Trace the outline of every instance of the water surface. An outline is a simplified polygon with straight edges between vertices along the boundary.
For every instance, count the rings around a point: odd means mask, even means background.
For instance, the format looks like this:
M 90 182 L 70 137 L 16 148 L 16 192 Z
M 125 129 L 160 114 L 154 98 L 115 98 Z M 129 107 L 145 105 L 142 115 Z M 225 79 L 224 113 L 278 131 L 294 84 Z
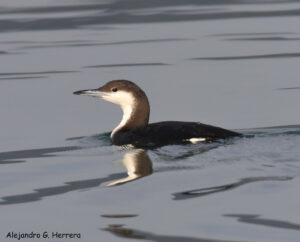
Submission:
M 299 43 L 300 35 L 298 27 L 300 8 L 298 1 L 158 1 L 92 1 L 78 2 L 47 0 L 37 1 L 3 1 L 0 5 L 0 61 L 0 107 L 1 113 L 0 138 L 0 241 L 15 241 L 6 237 L 8 232 L 25 233 L 81 233 L 81 241 L 224 241 L 299 241 L 300 232 L 299 207 L 300 142 Z M 151 103 L 151 122 L 167 120 L 198 121 L 243 132 L 246 137 L 206 143 L 172 145 L 146 150 L 111 146 L 108 133 L 119 123 L 121 116 L 119 108 L 99 100 L 72 95 L 73 91 L 101 86 L 107 81 L 120 78 L 134 81 L 146 91 Z M 40 241 L 56 241 L 47 237 Z

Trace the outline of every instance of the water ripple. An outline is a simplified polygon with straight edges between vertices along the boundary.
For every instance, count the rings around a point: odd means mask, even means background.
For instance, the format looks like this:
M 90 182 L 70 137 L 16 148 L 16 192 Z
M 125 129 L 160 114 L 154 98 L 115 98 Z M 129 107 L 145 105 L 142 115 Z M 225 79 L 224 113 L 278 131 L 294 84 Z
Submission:
M 29 75 L 33 75 L 50 74 L 55 74 L 70 73 L 79 72 L 77 71 L 60 71 L 54 70 L 52 71 L 46 71 L 30 72 L 4 72 L 0 73 L 0 76 L 18 76 L 23 75 L 21 76 Z
M 300 38 L 296 38 L 280 37 L 257 37 L 253 38 L 230 38 L 225 40 L 234 41 L 299 41 L 300 39 Z
M 206 0 L 204 4 L 195 0 L 186 1 L 182 2 L 178 1 L 139 1 L 121 0 L 105 4 L 92 4 L 73 6 L 64 6 L 25 8 L 3 9 L 1 12 L 6 14 L 8 18 L 0 20 L 0 32 L 15 31 L 58 30 L 65 29 L 77 29 L 81 27 L 86 27 L 94 25 L 152 23 L 210 20 L 223 19 L 258 18 L 259 17 L 276 17 L 299 16 L 300 10 L 295 6 L 291 9 L 279 10 L 275 9 L 261 10 L 261 9 L 249 11 L 250 10 L 231 9 L 232 5 L 238 6 L 244 4 L 244 1 L 227 1 L 226 4 L 222 1 L 210 3 Z M 173 6 L 180 7 L 184 7 L 188 6 L 199 7 L 198 11 L 187 12 L 186 9 L 175 9 L 175 11 L 165 10 L 166 5 L 169 8 Z M 11 19 L 9 14 L 29 14 L 29 21 L 23 16 L 24 22 L 19 19 Z M 56 15 L 60 13 L 77 12 L 82 12 L 86 11 L 85 15 L 81 15 L 68 17 Z M 40 14 L 45 13 L 45 17 L 38 17 L 34 18 L 32 14 Z M 219 4 L 226 5 L 223 9 L 217 8 L 211 8 Z M 255 3 L 270 3 L 270 1 L 261 1 Z M 49 17 L 48 14 L 55 14 L 55 17 Z M 97 14 L 92 15 L 90 11 L 95 11 Z M 147 12 L 143 14 L 142 9 Z M 150 13 L 147 9 L 151 9 Z
M 276 90 L 299 90 L 300 88 L 300 87 L 287 87 L 283 88 L 279 88 Z
M 291 223 L 286 221 L 277 220 L 271 219 L 266 219 L 260 218 L 260 215 L 246 214 L 225 214 L 222 216 L 237 218 L 237 222 L 238 221 L 242 223 L 247 223 L 251 224 L 258 225 L 266 226 L 276 228 L 287 229 L 300 230 L 300 224 Z
M 164 66 L 169 64 L 161 63 L 126 63 L 122 64 L 110 64 L 98 65 L 86 66 L 82 68 L 106 68 L 123 67 L 130 67 L 147 66 Z
M 179 236 L 161 235 L 144 231 L 134 229 L 126 228 L 122 225 L 116 224 L 112 224 L 107 227 L 102 230 L 104 230 L 110 232 L 115 235 L 122 238 L 133 239 L 139 239 L 152 241 L 163 242 L 216 242 L 235 242 L 235 240 L 223 240 L 207 238 L 198 238 L 183 236 Z
M 255 55 L 237 56 L 232 56 L 214 57 L 204 57 L 192 58 L 189 60 L 210 60 L 215 61 L 234 60 L 242 60 L 261 59 L 266 59 L 285 58 L 298 58 L 300 57 L 300 53 L 276 53 L 278 54 L 273 54 Z
M 31 44 L 33 43 L 26 43 L 24 44 L 29 44 L 31 45 L 19 47 L 18 49 L 29 49 L 50 48 L 56 48 L 77 47 L 87 47 L 100 46 L 121 45 L 140 44 L 155 43 L 168 42 L 183 41 L 187 41 L 192 39 L 184 38 L 165 38 L 163 39 L 153 39 L 135 40 L 123 41 L 103 42 L 95 42 L 83 40 L 79 41 L 68 40 L 66 41 L 59 41 L 47 42 L 49 41 L 43 42 L 39 42 L 34 45 Z
M 24 163 L 27 159 L 31 158 L 35 158 L 50 157 L 55 156 L 50 153 L 64 152 L 67 151 L 82 149 L 80 147 L 76 146 L 67 146 L 63 147 L 54 147 L 37 149 L 19 150 L 5 152 L 1 152 L 0 155 L 0 165 L 3 164 Z
M 45 197 L 58 195 L 73 191 L 76 191 L 89 188 L 96 187 L 105 182 L 114 180 L 123 177 L 123 173 L 115 173 L 117 174 L 112 174 L 107 176 L 107 177 L 92 179 L 67 182 L 60 186 L 56 186 L 43 188 L 34 189 L 34 191 L 29 193 L 15 195 L 9 196 L 0 197 L 1 201 L 0 200 L 0 205 L 8 205 L 24 203 L 38 201 Z
M 173 200 L 181 200 L 199 197 L 205 196 L 221 192 L 224 192 L 241 186 L 244 185 L 255 182 L 270 181 L 286 181 L 294 179 L 292 178 L 294 177 L 284 176 L 270 176 L 268 177 L 253 177 L 243 178 L 236 182 L 219 186 L 209 187 L 197 189 L 190 190 L 174 193 L 173 194 Z

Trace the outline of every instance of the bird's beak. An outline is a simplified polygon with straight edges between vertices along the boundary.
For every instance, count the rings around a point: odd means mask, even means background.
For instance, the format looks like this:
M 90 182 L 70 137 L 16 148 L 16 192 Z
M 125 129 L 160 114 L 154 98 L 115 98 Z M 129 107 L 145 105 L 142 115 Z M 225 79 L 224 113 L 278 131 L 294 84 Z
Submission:
M 73 94 L 78 95 L 82 95 L 96 97 L 101 98 L 105 95 L 102 91 L 101 93 L 98 89 L 89 89 L 85 90 L 81 90 L 73 92 Z

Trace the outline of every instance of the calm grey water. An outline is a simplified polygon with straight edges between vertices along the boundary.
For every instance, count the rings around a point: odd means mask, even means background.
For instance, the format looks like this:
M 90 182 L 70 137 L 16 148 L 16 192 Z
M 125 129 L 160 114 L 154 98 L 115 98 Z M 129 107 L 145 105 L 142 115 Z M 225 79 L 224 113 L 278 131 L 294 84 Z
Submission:
M 8 237 L 8 233 L 49 233 L 49 238 L 21 239 L 21 241 L 63 241 L 57 238 L 52 238 L 52 233 L 80 233 L 81 239 L 68 238 L 64 241 L 157 241 L 161 242 L 202 241 L 214 242 L 227 241 L 300 241 L 300 111 L 300 38 L 299 23 L 300 1 L 235 1 L 117 0 L 113 1 L 1 0 L 0 7 L 0 114 L 0 241 L 19 241 Z M 110 80 L 123 78 L 134 81 L 146 91 L 151 103 L 151 122 L 167 120 L 198 121 L 237 130 L 250 136 L 217 142 L 167 146 L 150 150 L 138 150 L 111 146 L 108 133 L 120 122 L 121 112 L 118 107 L 100 100 L 72 95 L 75 90 L 98 87 Z

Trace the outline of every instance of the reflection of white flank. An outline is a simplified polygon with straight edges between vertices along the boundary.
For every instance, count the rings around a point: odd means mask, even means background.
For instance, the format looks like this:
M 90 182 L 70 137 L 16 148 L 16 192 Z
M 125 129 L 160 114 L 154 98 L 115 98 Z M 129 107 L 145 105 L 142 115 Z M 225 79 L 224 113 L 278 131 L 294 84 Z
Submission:
M 151 161 L 146 153 L 146 151 L 142 149 L 135 149 L 130 151 L 125 154 L 122 160 L 122 163 L 125 167 L 127 171 L 128 177 L 112 182 L 106 185 L 107 186 L 111 186 L 120 185 L 140 178 L 151 174 L 152 172 L 152 165 Z

